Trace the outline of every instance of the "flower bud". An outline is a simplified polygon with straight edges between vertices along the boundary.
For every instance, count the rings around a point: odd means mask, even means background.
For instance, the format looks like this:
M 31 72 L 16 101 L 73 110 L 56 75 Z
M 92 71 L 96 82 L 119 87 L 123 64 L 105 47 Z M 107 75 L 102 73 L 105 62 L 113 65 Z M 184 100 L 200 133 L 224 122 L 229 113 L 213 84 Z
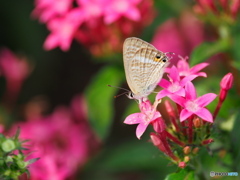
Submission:
M 185 156 L 184 158 L 184 162 L 187 162 L 191 159 L 190 158 L 189 156 Z
M 15 149 L 16 147 L 14 141 L 10 139 L 6 139 L 2 144 L 1 146 L 3 151 L 5 152 L 9 152 Z
M 165 124 L 162 118 L 158 117 L 160 118 L 158 118 L 154 121 L 152 122 L 153 126 L 153 129 L 156 131 L 154 132 L 160 133 L 164 131 L 165 129 Z
M 185 154 L 189 154 L 191 150 L 190 146 L 187 146 L 183 148 L 184 155 Z
M 226 90 L 228 90 L 232 87 L 233 83 L 233 77 L 232 73 L 229 73 L 225 75 L 222 79 L 220 83 L 221 89 Z
M 179 162 L 178 165 L 178 167 L 183 168 L 187 167 L 186 166 L 186 163 L 184 162 Z
M 200 128 L 202 125 L 202 120 L 199 118 L 195 118 L 193 121 L 194 127 L 196 128 Z
M 166 150 L 162 142 L 163 141 L 161 141 L 159 136 L 153 133 L 150 133 L 150 137 L 152 141 L 152 142 L 154 145 L 154 146 L 158 147 L 158 149 L 165 153 L 166 153 Z
M 201 144 L 203 145 L 206 145 L 211 143 L 215 141 L 212 139 L 208 139 L 203 141 L 202 142 Z
M 199 150 L 199 149 L 200 148 L 196 147 L 192 150 L 193 154 L 197 154 Z

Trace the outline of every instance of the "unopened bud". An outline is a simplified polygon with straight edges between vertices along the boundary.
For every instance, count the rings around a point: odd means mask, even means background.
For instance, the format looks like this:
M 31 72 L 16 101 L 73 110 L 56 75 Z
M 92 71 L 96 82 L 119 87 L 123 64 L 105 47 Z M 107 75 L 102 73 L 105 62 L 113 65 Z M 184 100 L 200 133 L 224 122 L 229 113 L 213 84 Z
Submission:
M 3 151 L 5 152 L 9 152 L 15 149 L 16 147 L 14 141 L 10 139 L 6 139 L 2 144 L 1 146 Z
M 150 137 L 152 141 L 152 142 L 154 145 L 154 146 L 158 147 L 158 149 L 165 153 L 166 151 L 166 150 L 162 142 L 163 141 L 161 141 L 159 136 L 153 133 L 150 133 Z
M 232 73 L 229 73 L 225 75 L 222 79 L 220 83 L 221 88 L 225 90 L 228 90 L 232 87 L 233 83 L 233 77 Z
M 197 118 L 194 119 L 193 122 L 195 128 L 200 128 L 202 125 L 202 120 L 201 119 L 197 117 Z
M 158 118 L 154 121 L 152 122 L 153 126 L 153 129 L 158 133 L 162 133 L 165 129 L 165 124 L 162 118 L 160 117 Z
M 182 169 L 186 167 L 186 163 L 184 162 L 179 162 L 178 165 L 178 167 L 182 168 Z
M 201 144 L 203 145 L 206 145 L 211 143 L 215 141 L 212 139 L 208 139 L 203 141 L 202 142 Z
M 191 150 L 190 146 L 187 146 L 183 148 L 184 155 L 185 154 L 189 154 Z
M 174 117 L 176 116 L 175 113 L 174 109 L 171 103 L 167 100 L 164 102 L 164 104 L 169 115 L 169 116 Z
M 196 146 L 192 151 L 193 154 L 197 154 L 199 150 L 198 146 L 197 148 Z
M 187 162 L 191 159 L 190 158 L 189 156 L 185 156 L 184 158 L 184 162 Z

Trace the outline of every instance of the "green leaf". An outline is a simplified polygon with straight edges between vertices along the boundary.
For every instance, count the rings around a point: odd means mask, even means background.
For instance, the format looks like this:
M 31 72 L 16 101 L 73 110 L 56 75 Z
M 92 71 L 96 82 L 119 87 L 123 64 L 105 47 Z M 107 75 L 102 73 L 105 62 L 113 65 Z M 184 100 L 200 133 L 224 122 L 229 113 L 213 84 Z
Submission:
M 209 58 L 216 54 L 227 50 L 229 46 L 229 41 L 227 39 L 223 39 L 218 41 L 212 42 L 205 42 L 196 47 L 192 53 L 190 57 L 190 65 L 192 66 L 199 63 L 206 61 Z
M 194 171 L 188 171 L 185 169 L 180 170 L 179 172 L 170 174 L 164 179 L 166 180 L 195 180 L 196 178 L 194 174 Z
M 139 174 L 142 178 L 140 179 L 148 179 L 152 180 L 157 179 L 163 179 L 167 174 L 176 170 L 176 166 L 170 163 L 170 161 L 166 159 L 164 155 L 155 147 L 150 143 L 146 141 L 139 141 L 135 136 L 132 140 L 122 143 L 116 143 L 116 145 L 106 148 L 100 153 L 99 153 L 97 157 L 90 162 L 84 170 L 82 179 L 89 179 L 94 180 L 100 179 L 132 179 L 131 176 L 128 178 L 127 175 L 135 174 L 135 175 Z M 120 178 L 124 176 L 122 175 L 126 175 L 125 178 Z
M 240 71 L 240 53 L 239 49 L 240 45 L 240 35 L 239 33 L 240 27 L 238 27 L 235 29 L 235 33 L 233 33 L 233 45 L 231 51 L 232 49 L 232 52 L 234 60 L 232 64 L 232 65 Z
M 92 126 L 95 131 L 101 139 L 105 139 L 108 135 L 110 126 L 111 126 L 114 112 L 113 104 L 114 98 L 118 89 L 116 88 L 106 86 L 109 84 L 115 86 L 119 86 L 122 81 L 124 76 L 123 73 L 122 69 L 121 69 L 116 66 L 106 66 L 108 67 L 105 67 L 93 78 L 92 82 L 87 88 L 85 92 L 86 97 L 88 106 L 88 115 Z

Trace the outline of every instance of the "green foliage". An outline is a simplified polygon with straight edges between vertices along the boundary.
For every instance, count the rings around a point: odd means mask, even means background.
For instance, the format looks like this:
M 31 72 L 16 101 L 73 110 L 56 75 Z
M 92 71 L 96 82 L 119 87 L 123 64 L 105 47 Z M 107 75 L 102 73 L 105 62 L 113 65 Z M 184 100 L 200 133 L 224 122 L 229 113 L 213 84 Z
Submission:
M 205 42 L 196 47 L 193 51 L 190 57 L 190 65 L 192 66 L 205 61 L 211 57 L 217 54 L 217 53 L 221 53 L 225 51 L 226 51 L 229 46 L 229 41 L 226 39 L 222 39 L 224 40 L 220 40 L 213 42 Z
M 88 87 L 85 92 L 87 100 L 88 106 L 88 113 L 90 120 L 91 124 L 95 131 L 101 139 L 105 139 L 108 135 L 112 123 L 114 112 L 113 102 L 114 100 L 114 96 L 118 90 L 117 88 L 113 87 L 108 87 L 108 85 L 118 86 L 122 83 L 123 77 L 123 71 L 121 70 L 116 66 L 107 66 L 99 71 L 93 79 L 91 84 Z
M 197 178 L 195 176 L 194 171 L 190 171 L 186 169 L 181 169 L 181 170 L 175 173 L 172 173 L 168 175 L 165 179 L 166 180 L 196 180 Z

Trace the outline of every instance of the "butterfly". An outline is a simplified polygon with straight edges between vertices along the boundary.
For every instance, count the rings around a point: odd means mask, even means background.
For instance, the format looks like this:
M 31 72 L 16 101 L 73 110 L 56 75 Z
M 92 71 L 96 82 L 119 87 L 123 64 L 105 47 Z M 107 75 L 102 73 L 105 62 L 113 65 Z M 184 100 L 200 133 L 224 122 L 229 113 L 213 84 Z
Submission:
M 151 94 L 161 79 L 164 73 L 165 68 L 169 63 L 169 59 L 166 54 L 158 50 L 152 45 L 138 38 L 134 37 L 130 37 L 125 40 L 123 46 L 123 57 L 125 73 L 127 82 L 129 87 L 131 91 L 128 95 L 129 98 L 139 100 L 140 103 L 145 100 L 149 94 Z

